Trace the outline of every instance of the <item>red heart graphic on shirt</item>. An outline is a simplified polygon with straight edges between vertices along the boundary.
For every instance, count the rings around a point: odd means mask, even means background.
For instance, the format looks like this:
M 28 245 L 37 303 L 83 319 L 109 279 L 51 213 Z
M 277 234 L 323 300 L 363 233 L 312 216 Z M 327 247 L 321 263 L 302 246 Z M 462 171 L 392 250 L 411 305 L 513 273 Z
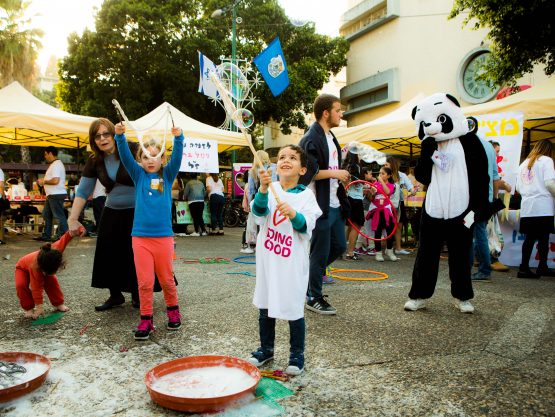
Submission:
M 274 226 L 278 226 L 278 225 L 286 220 L 286 217 L 281 215 L 277 209 L 275 212 L 274 210 L 273 221 Z M 277 220 L 276 216 L 280 216 L 279 220 L 278 218 Z

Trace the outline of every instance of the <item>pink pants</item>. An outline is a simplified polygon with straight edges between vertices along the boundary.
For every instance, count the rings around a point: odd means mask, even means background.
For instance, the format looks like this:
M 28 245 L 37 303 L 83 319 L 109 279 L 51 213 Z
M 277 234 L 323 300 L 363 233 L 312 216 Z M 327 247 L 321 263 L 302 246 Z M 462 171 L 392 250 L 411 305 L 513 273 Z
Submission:
M 16 268 L 15 273 L 15 282 L 16 292 L 19 299 L 21 307 L 25 310 L 30 310 L 34 308 L 35 304 L 30 287 L 30 277 L 29 272 Z M 58 306 L 64 303 L 64 296 L 56 276 L 47 276 L 44 281 L 44 290 L 53 306 Z
M 178 305 L 178 300 L 177 291 L 173 275 L 173 265 L 172 265 L 174 246 L 174 242 L 173 237 L 132 237 L 132 244 L 137 275 L 140 304 L 140 311 L 141 315 L 153 316 L 153 293 L 155 272 L 162 288 L 166 304 L 169 307 Z

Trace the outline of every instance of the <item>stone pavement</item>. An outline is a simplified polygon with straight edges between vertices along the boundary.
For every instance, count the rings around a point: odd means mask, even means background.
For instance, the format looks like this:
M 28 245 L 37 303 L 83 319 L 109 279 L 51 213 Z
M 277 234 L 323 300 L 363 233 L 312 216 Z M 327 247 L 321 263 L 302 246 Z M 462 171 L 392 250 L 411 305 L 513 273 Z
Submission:
M 475 283 L 475 315 L 464 315 L 454 308 L 450 294 L 446 260 L 442 260 L 438 287 L 426 310 L 415 312 L 402 311 L 410 285 L 414 254 L 395 262 L 376 263 L 371 256 L 361 261 L 337 261 L 336 267 L 378 270 L 390 275 L 384 281 L 342 281 L 323 287 L 338 316 L 321 316 L 307 311 L 306 372 L 286 384 L 296 395 L 278 401 L 290 416 L 555 416 L 555 279 L 526 280 L 516 279 L 516 269 L 506 273 L 493 273 L 493 283 Z M 129 304 L 100 314 L 92 307 L 107 298 L 107 291 L 90 288 L 90 278 L 95 240 L 91 238 L 75 239 L 66 250 L 67 267 L 58 274 L 70 311 L 54 325 L 33 326 L 23 318 L 14 290 L 13 271 L 17 258 L 39 247 L 29 236 L 7 237 L 8 244 L 0 247 L 0 351 L 30 351 L 48 355 L 52 360 L 52 369 L 44 385 L 36 391 L 17 401 L 0 405 L 0 415 L 29 416 L 168 416 L 178 415 L 151 402 L 144 384 L 144 374 L 156 364 L 187 355 L 220 354 L 246 358 L 258 346 L 257 311 L 251 304 L 255 277 L 230 272 L 255 272 L 254 265 L 184 263 L 185 259 L 239 256 L 241 229 L 226 229 L 226 236 L 177 237 L 177 257 L 175 265 L 184 324 L 179 332 L 166 332 L 164 303 L 161 294 L 155 295 L 155 323 L 160 328 L 148 342 L 135 342 L 132 335 L 140 314 Z M 288 326 L 278 321 L 275 368 L 286 368 L 288 356 Z

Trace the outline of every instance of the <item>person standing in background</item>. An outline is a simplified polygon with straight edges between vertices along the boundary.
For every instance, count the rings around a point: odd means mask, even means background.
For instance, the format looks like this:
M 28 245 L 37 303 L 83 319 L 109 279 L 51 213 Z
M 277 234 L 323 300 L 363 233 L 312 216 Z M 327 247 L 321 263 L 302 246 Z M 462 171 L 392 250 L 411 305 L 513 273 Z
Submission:
M 522 197 L 520 213 L 520 233 L 527 235 L 522 246 L 522 258 L 517 277 L 526 278 L 555 277 L 555 271 L 549 268 L 547 262 L 549 250 L 549 235 L 555 232 L 554 223 L 555 172 L 553 158 L 553 144 L 548 140 L 541 140 L 534 146 L 527 159 L 519 166 L 516 188 Z M 530 270 L 529 263 L 533 248 L 536 241 L 538 241 L 539 264 L 535 272 Z
M 211 234 L 216 235 L 224 235 L 223 224 L 223 211 L 225 202 L 224 189 L 224 185 L 217 173 L 210 173 L 206 179 L 206 188 L 209 198 L 209 202 L 211 217 Z M 219 230 L 215 229 L 219 226 Z
M 341 182 L 349 181 L 350 175 L 348 171 L 341 169 L 341 147 L 330 129 L 339 126 L 342 116 L 340 98 L 329 94 L 321 94 L 315 100 L 313 109 L 316 120 L 298 144 L 307 153 L 307 172 L 300 178 L 299 183 L 309 187 L 315 193 L 318 204 L 323 214 L 318 219 L 312 235 L 310 249 L 310 266 L 307 309 L 323 315 L 336 315 L 336 309 L 329 304 L 322 293 L 322 285 L 326 267 L 332 263 L 346 251 L 345 220 L 349 216 L 350 208 L 345 189 Z
M 62 236 L 68 229 L 68 224 L 64 210 L 64 202 L 68 195 L 65 185 L 66 175 L 64 164 L 57 158 L 58 150 L 52 146 L 45 148 L 44 155 L 45 160 L 50 164 L 44 177 L 37 180 L 38 185 L 44 187 L 47 198 L 45 204 L 42 214 L 45 222 L 45 225 L 41 236 L 34 238 L 35 240 L 51 242 L 52 238 L 53 219 L 56 218 L 59 222 L 57 236 Z
M 189 174 L 189 181 L 186 183 L 183 197 L 186 202 L 187 200 L 194 227 L 194 231 L 190 236 L 196 237 L 201 236 L 205 236 L 208 234 L 206 230 L 203 218 L 203 215 L 205 203 L 205 196 L 206 192 L 204 184 L 199 180 L 197 174 Z

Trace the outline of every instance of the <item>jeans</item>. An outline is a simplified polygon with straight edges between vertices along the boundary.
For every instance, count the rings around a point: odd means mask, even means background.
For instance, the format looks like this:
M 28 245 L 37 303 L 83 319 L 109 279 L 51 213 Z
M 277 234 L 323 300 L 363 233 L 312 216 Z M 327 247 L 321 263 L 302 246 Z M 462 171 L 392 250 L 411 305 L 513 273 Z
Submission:
M 217 226 L 219 229 L 223 230 L 223 211 L 225 202 L 225 198 L 221 195 L 217 194 L 212 194 L 209 200 L 211 216 L 211 228 L 215 230 Z
M 479 263 L 478 269 L 478 273 L 485 276 L 490 276 L 492 271 L 491 266 L 491 258 L 489 248 L 488 238 L 487 233 L 487 221 L 479 221 L 474 224 L 474 235 L 473 250 L 472 254 L 475 254 Z M 473 255 L 471 258 L 471 266 L 473 262 Z
M 266 352 L 273 352 L 274 350 L 276 319 L 268 316 L 268 309 L 259 309 L 259 330 L 262 350 Z M 305 336 L 305 320 L 303 316 L 302 318 L 292 321 L 288 321 L 290 332 L 290 358 L 298 358 L 304 360 Z
M 52 195 L 48 195 L 45 204 L 42 214 L 45 222 L 45 226 L 42 237 L 50 239 L 52 237 L 53 219 L 56 218 L 59 222 L 59 226 L 57 235 L 60 236 L 64 234 L 68 229 L 68 225 L 64 210 L 64 201 L 67 197 L 67 194 L 56 194 Z
M 345 221 L 342 217 L 339 208 L 330 208 L 326 218 L 320 217 L 317 221 L 312 234 L 310 250 L 310 264 L 309 279 L 308 296 L 314 298 L 318 298 L 322 297 L 322 278 L 325 274 L 326 267 L 332 263 L 346 251 Z

